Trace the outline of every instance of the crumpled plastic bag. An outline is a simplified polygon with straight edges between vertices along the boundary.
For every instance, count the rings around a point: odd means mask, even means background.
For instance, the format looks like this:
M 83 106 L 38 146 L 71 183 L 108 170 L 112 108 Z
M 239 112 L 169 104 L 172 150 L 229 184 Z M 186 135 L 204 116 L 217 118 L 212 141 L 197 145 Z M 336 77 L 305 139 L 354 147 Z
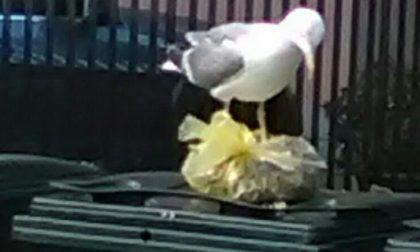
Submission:
M 316 151 L 304 138 L 284 135 L 270 137 L 266 142 L 259 141 L 256 132 L 252 132 L 246 125 L 234 121 L 228 113 L 222 110 L 214 113 L 209 124 L 208 124 L 188 114 L 179 129 L 179 141 L 188 142 L 189 152 L 187 157 L 184 161 L 181 171 L 184 177 L 191 188 L 202 193 L 222 198 L 260 204 L 296 201 L 310 199 L 316 189 L 316 172 L 327 167 Z

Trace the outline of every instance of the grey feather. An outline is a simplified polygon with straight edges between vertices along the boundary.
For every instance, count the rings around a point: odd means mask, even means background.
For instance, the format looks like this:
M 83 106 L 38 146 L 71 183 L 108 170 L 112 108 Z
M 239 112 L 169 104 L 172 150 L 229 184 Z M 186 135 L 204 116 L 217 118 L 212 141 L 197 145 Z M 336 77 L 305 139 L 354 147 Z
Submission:
M 183 54 L 182 67 L 187 74 L 189 81 L 203 88 L 210 89 L 220 84 L 227 79 L 238 73 L 244 66 L 244 61 L 240 52 L 232 48 L 229 48 L 223 45 L 223 41 L 230 40 L 234 42 L 239 38 L 249 32 L 252 25 L 249 24 L 236 22 L 217 26 L 206 31 L 191 31 L 186 33 L 185 38 L 192 47 Z
M 203 41 L 207 36 L 207 31 L 190 31 L 185 34 L 185 38 L 187 42 L 191 44 L 193 46 L 197 45 Z
M 225 80 L 238 73 L 244 66 L 244 61 L 240 52 L 234 49 L 223 46 L 223 45 L 214 43 L 210 40 L 205 40 L 185 53 L 184 52 L 182 63 L 184 69 L 189 77 L 189 81 L 203 88 L 210 89 L 221 84 Z
M 222 43 L 224 39 L 228 39 L 234 41 L 235 41 L 242 36 L 247 34 L 252 26 L 251 24 L 239 23 L 228 23 L 230 24 L 221 25 L 213 28 L 208 31 L 208 35 L 214 43 Z
M 217 44 L 222 44 L 223 40 L 228 39 L 234 41 L 236 41 L 239 37 L 244 35 L 248 33 L 251 25 L 243 23 L 235 22 L 237 23 L 231 23 L 217 26 L 207 31 L 191 31 L 186 33 L 185 38 L 190 44 L 194 46 L 199 44 L 203 42 L 207 38 L 213 42 Z

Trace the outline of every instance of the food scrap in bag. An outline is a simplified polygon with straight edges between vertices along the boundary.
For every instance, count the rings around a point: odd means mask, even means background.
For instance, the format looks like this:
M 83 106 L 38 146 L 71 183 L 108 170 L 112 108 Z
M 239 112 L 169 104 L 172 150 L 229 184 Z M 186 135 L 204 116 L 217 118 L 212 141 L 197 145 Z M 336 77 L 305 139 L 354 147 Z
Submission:
M 251 131 L 246 125 L 234 121 L 228 113 L 222 110 L 214 113 L 209 124 L 189 115 L 185 119 L 179 129 L 179 141 L 189 142 L 189 152 L 181 170 L 184 177 L 191 188 L 201 193 L 232 200 L 236 200 L 259 204 L 277 204 L 281 202 L 292 202 L 310 199 L 316 190 L 316 178 L 318 170 L 326 168 L 326 164 L 320 157 L 314 148 L 304 138 L 284 135 L 274 136 L 263 142 L 259 141 L 256 133 Z

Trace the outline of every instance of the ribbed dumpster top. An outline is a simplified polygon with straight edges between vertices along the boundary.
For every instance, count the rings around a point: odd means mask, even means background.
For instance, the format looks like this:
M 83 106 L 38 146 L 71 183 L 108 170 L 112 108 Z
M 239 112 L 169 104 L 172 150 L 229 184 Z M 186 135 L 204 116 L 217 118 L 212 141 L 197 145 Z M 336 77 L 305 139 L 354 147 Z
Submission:
M 18 215 L 14 217 L 13 235 L 16 240 L 22 241 L 88 249 L 92 248 L 110 251 L 136 251 L 143 249 L 150 251 L 278 251 L 337 251 L 345 248 L 360 249 L 355 251 L 379 251 L 385 239 L 401 229 L 401 220 L 414 214 L 419 205 L 419 197 L 415 195 L 401 194 L 389 195 L 381 194 L 375 195 L 330 193 L 325 195 L 343 205 L 335 210 L 323 208 L 315 208 L 316 204 L 308 204 L 277 214 L 246 215 L 247 211 L 242 214 L 238 210 L 247 206 L 234 204 L 224 212 L 197 212 L 165 207 L 151 207 L 144 203 L 150 200 L 178 200 L 179 205 L 186 204 L 192 200 L 206 200 L 187 197 L 180 197 L 181 193 L 160 197 L 165 190 L 146 188 L 127 191 L 108 183 L 108 189 L 96 182 L 96 186 L 89 185 L 90 193 L 79 191 L 64 191 L 59 193 L 35 197 L 32 201 L 29 215 Z M 215 202 L 222 205 L 227 202 Z M 137 196 L 138 202 L 134 202 Z

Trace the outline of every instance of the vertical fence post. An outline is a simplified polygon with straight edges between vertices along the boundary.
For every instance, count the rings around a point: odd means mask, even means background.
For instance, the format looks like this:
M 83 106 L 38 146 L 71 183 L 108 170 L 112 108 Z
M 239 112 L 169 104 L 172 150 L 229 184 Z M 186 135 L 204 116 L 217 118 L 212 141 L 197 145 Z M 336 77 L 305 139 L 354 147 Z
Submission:
M 197 29 L 197 20 L 198 4 L 198 0 L 190 0 L 190 5 L 188 11 L 188 30 L 192 31 Z
M 130 8 L 130 28 L 129 61 L 129 71 L 131 72 L 135 72 L 137 68 L 138 60 L 138 43 L 139 21 L 138 15 L 139 11 L 139 0 L 132 0 Z
M 119 17 L 118 4 L 118 0 L 108 0 L 106 1 L 110 1 L 109 8 L 110 21 L 109 34 L 109 49 L 110 53 L 109 57 L 108 68 L 111 70 L 115 70 L 117 57 L 117 49 L 118 51 L 117 44 L 117 26 Z
M 371 85 L 367 85 L 364 87 L 363 100 L 364 107 L 363 112 L 364 117 L 363 124 L 362 141 L 361 145 L 362 158 L 364 166 L 363 169 L 367 169 L 368 168 L 367 164 L 371 161 L 371 145 L 372 121 L 372 106 L 373 102 L 372 99 L 372 95 L 373 89 Z M 366 51 L 367 49 L 366 62 L 365 69 L 370 69 L 373 67 L 375 58 L 375 38 L 376 16 L 376 1 L 369 1 L 368 20 L 368 27 L 366 36 L 368 37 Z M 369 83 L 372 78 L 372 74 L 366 71 L 365 72 L 365 77 L 368 83 Z M 367 186 L 367 182 L 368 178 L 364 178 L 362 185 L 362 187 Z M 365 175 L 366 177 L 369 171 L 365 171 Z
M 252 21 L 253 19 L 254 4 L 254 0 L 246 0 L 245 11 L 245 21 L 248 22 Z
M 396 110 L 394 111 L 393 120 L 391 127 L 392 131 L 392 136 L 391 151 L 393 152 L 398 149 L 404 148 L 402 142 L 403 120 L 405 116 L 403 114 L 405 109 L 406 99 L 406 94 L 408 87 L 404 78 L 404 57 L 405 35 L 405 21 L 406 5 L 406 1 L 399 1 L 399 7 L 398 30 L 397 51 L 397 55 L 394 81 L 392 82 L 393 86 L 390 87 L 393 93 L 393 99 L 396 106 Z M 399 180 L 395 173 L 393 174 L 391 183 L 397 184 Z M 387 105 L 385 100 L 382 108 L 379 109 L 385 110 Z M 402 169 L 409 169 L 413 167 L 405 167 Z M 385 139 L 385 133 L 381 136 Z M 385 112 L 384 117 L 383 121 L 385 121 Z
M 236 1 L 234 0 L 230 0 L 228 1 L 227 2 L 227 9 L 226 18 L 227 22 L 230 22 L 234 20 L 235 16 L 235 5 Z
M 298 111 L 303 111 L 304 90 L 304 83 L 305 73 L 304 69 L 301 64 L 297 71 L 296 80 L 296 95 L 297 101 Z M 306 5 L 306 0 L 300 0 L 299 3 L 301 5 Z M 288 3 L 289 5 L 287 8 L 283 9 L 284 11 L 290 7 L 290 3 Z
M 348 88 L 348 113 L 347 117 L 348 119 L 346 123 L 350 123 L 350 127 L 354 125 L 353 120 L 354 110 L 356 95 L 357 76 L 358 62 L 357 58 L 358 52 L 358 43 L 357 43 L 359 27 L 359 12 L 360 0 L 353 0 L 352 12 L 351 17 L 352 19 L 350 39 L 350 56 L 349 63 L 350 67 L 349 71 Z M 345 168 L 344 188 L 348 190 L 351 189 L 351 174 L 353 167 L 353 159 L 355 148 L 355 141 L 357 140 L 350 136 L 347 140 L 347 146 L 345 146 L 344 158 L 345 162 Z
M 415 4 L 416 9 L 415 13 L 414 30 L 413 52 L 414 52 L 413 58 L 412 69 L 419 74 L 420 70 L 420 14 L 420 2 L 416 1 Z M 410 126 L 409 135 L 414 139 L 419 139 L 420 134 L 419 130 L 419 126 L 420 118 L 413 117 Z M 420 84 L 420 74 L 415 75 L 413 81 L 411 85 L 414 94 L 412 100 L 417 102 L 420 98 L 419 94 Z
M 175 43 L 176 39 L 176 16 L 177 0 L 167 0 L 167 5 L 166 22 L 165 26 L 166 32 L 165 36 L 166 36 L 165 40 L 166 44 L 170 44 Z
M 47 3 L 46 14 L 47 18 L 46 31 L 45 59 L 45 63 L 50 66 L 54 65 L 53 64 L 53 48 L 54 28 L 53 30 L 54 24 L 55 4 L 55 0 L 47 0 L 46 5 Z
M 413 42 L 414 44 L 413 49 L 414 53 L 413 60 L 413 69 L 420 71 L 420 4 L 417 0 L 416 2 L 415 21 L 414 29 L 415 33 L 415 37 Z
M 208 10 L 207 27 L 210 28 L 214 26 L 216 22 L 217 3 L 217 0 L 208 0 L 209 2 Z
M 271 14 L 272 4 L 272 0 L 264 0 L 263 18 L 266 21 L 270 21 L 272 17 Z
M 33 27 L 32 20 L 33 4 L 33 0 L 25 0 L 24 3 L 25 15 L 24 36 L 24 56 L 23 60 L 24 64 L 29 64 L 31 63 L 32 53 L 32 43 Z
M 66 63 L 67 67 L 74 67 L 75 63 L 75 55 L 76 49 L 75 50 L 76 43 L 75 45 L 75 40 L 76 32 L 75 34 L 76 10 L 76 5 L 75 0 L 67 0 L 67 30 L 68 28 L 67 35 L 68 41 L 66 59 Z
M 381 23 L 379 47 L 380 52 L 379 57 L 380 76 L 374 76 L 374 82 L 369 82 L 369 85 L 373 85 L 378 79 L 383 87 L 375 85 L 373 87 L 376 99 L 373 102 L 373 112 L 372 116 L 373 124 L 373 144 L 372 142 L 373 150 L 373 159 L 375 166 L 375 176 L 380 174 L 384 164 L 384 159 L 383 157 L 385 148 L 384 147 L 385 130 L 386 126 L 384 124 L 386 115 L 385 111 L 388 98 L 388 89 L 390 77 L 388 71 L 388 67 L 391 66 L 388 58 L 389 46 L 390 20 L 389 16 L 391 12 L 391 0 L 382 0 L 382 17 L 384 17 Z
M 97 29 L 98 9 L 97 11 L 98 5 L 98 0 L 90 0 L 89 12 L 88 21 L 88 28 L 89 32 L 88 45 L 87 60 L 88 68 L 92 70 L 96 68 L 96 57 L 97 35 Z
M 289 10 L 290 6 L 290 0 L 282 0 L 282 10 L 283 14 L 281 15 L 283 15 Z
M 319 144 L 319 131 L 320 105 L 321 107 L 320 100 L 321 91 L 322 75 L 322 67 L 323 58 L 324 44 L 323 42 L 316 52 L 316 70 L 313 82 L 314 87 L 313 88 L 313 102 L 312 109 L 311 132 L 311 141 L 312 145 L 318 148 Z M 324 0 L 317 0 L 317 9 L 322 16 L 324 13 L 325 4 Z
M 10 57 L 12 49 L 11 46 L 11 37 L 10 30 L 11 26 L 10 13 L 10 1 L 12 0 L 2 0 L 3 14 L 4 20 L 3 18 L 2 38 L 3 38 L 2 45 L 2 63 L 7 65 L 10 61 Z
M 198 4 L 198 0 L 190 0 L 189 10 L 188 27 L 189 30 L 196 30 L 197 28 L 197 20 Z
M 397 146 L 401 145 L 402 122 L 403 120 L 402 111 L 404 108 L 405 99 L 404 95 L 408 89 L 405 82 L 404 77 L 404 57 L 405 35 L 405 21 L 406 5 L 406 1 L 399 1 L 399 8 L 398 33 L 397 50 L 397 54 L 395 80 L 393 83 L 394 86 L 392 87 L 394 99 L 398 110 L 395 114 L 394 121 L 394 125 L 392 125 L 393 130 L 392 135 L 392 141 L 393 145 Z
M 157 62 L 157 42 L 159 18 L 159 0 L 151 0 L 150 18 L 149 39 L 149 56 L 150 54 L 149 71 L 154 73 Z
M 341 30 L 341 26 L 342 20 L 341 16 L 342 12 L 342 1 L 335 1 L 334 18 L 334 42 L 332 50 L 333 50 L 333 60 L 332 65 L 333 69 L 332 73 L 331 94 L 331 103 L 335 104 L 337 99 L 338 93 L 338 88 L 340 61 L 339 62 L 340 56 Z M 336 149 L 336 140 L 337 111 L 336 106 L 332 106 L 329 127 L 328 160 L 327 160 L 329 169 L 328 171 L 327 184 L 328 188 L 334 188 L 335 182 L 335 171 Z

